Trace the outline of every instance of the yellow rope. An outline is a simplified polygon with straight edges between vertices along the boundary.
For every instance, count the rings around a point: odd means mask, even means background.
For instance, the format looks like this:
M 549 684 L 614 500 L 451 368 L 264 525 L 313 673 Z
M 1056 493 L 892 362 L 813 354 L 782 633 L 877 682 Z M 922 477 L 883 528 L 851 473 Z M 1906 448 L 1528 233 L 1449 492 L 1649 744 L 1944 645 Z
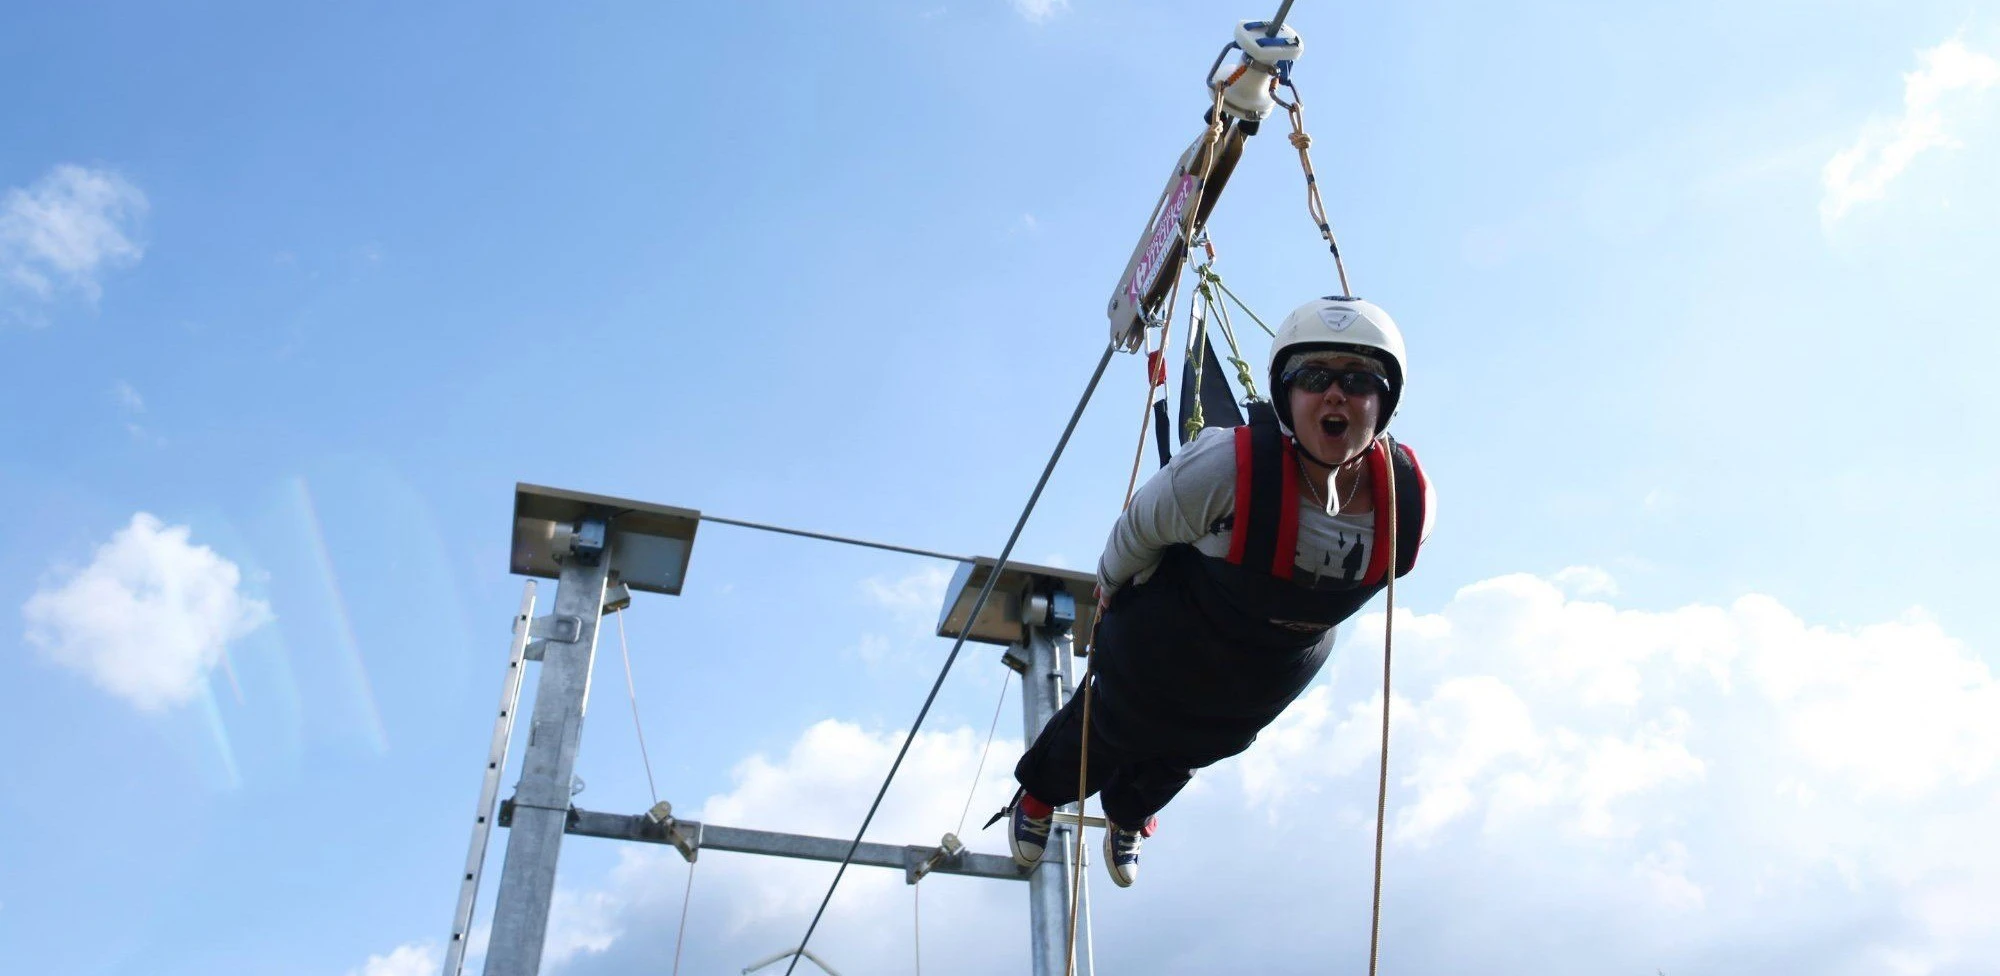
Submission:
M 1074 870 L 1072 876 L 1065 976 L 1075 976 L 1077 926 L 1083 858 L 1083 819 L 1087 812 L 1086 788 L 1092 679 L 1088 668 L 1082 678 L 1084 701 L 1082 712 L 1078 796 L 1078 821 L 1073 832 L 1072 846 Z M 1216 149 L 1226 131 L 1227 124 L 1223 112 L 1223 88 L 1216 88 L 1210 117 L 1211 123 L 1205 133 L 1202 156 L 1198 165 L 1200 182 L 1191 199 L 1182 233 L 1187 246 L 1183 251 L 1183 261 L 1191 250 L 1202 199 L 1216 161 Z M 1139 446 L 1121 510 L 1128 507 L 1134 494 L 1155 392 L 1165 381 L 1154 376 L 1149 356 L 1146 412 L 1139 434 Z M 1177 270 L 1162 328 L 1160 351 L 1167 349 L 1173 311 L 1177 303 L 1182 272 Z M 1103 613 L 1093 614 L 1091 633 L 1085 646 L 1087 655 L 1094 648 L 1096 631 Z
M 1206 265 L 1197 268 L 1198 283 L 1190 304 L 1190 329 L 1186 355 L 1184 359 L 1184 371 L 1193 376 L 1191 398 L 1184 397 L 1184 404 L 1190 407 L 1189 416 L 1182 428 L 1182 441 L 1194 438 L 1206 426 L 1201 394 L 1205 371 L 1205 359 L 1203 346 L 1207 331 L 1208 314 L 1213 312 L 1214 304 L 1212 294 L 1202 273 Z M 1195 308 L 1198 301 L 1204 310 L 1198 315 Z M 1211 247 L 1209 254 L 1212 263 L 1213 252 Z
M 1243 387 L 1247 397 L 1254 400 L 1259 396 L 1250 364 L 1244 359 L 1230 319 L 1227 304 L 1219 300 L 1212 300 L 1211 311 L 1219 324 L 1232 354 L 1227 360 L 1236 367 L 1238 381 Z M 1220 275 L 1214 272 L 1208 263 L 1195 269 L 1203 278 L 1205 286 L 1211 284 L 1224 295 L 1237 302 L 1252 319 L 1270 335 L 1271 330 L 1238 298 L 1230 292 Z
M 1275 338 L 1275 331 L 1258 316 L 1240 297 L 1236 296 L 1218 276 L 1214 282 L 1224 295 L 1236 303 L 1268 336 Z

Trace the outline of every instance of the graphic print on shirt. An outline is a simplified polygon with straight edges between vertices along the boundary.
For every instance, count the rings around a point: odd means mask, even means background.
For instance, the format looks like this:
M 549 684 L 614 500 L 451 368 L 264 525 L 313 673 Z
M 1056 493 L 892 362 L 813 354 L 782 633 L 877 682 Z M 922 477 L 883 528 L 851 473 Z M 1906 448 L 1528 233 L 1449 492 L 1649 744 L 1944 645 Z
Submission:
M 1320 565 L 1309 570 L 1310 578 L 1303 581 L 1308 587 L 1326 583 L 1357 584 L 1363 579 L 1368 565 L 1368 550 L 1366 533 L 1341 530 L 1336 535 L 1332 547 L 1322 554 Z M 1225 548 L 1234 526 L 1234 512 L 1219 517 L 1209 525 L 1209 535 Z
M 1322 558 L 1322 565 L 1314 570 L 1313 584 L 1330 578 L 1345 583 L 1359 582 L 1366 567 L 1366 546 L 1359 532 L 1352 535 L 1343 530 L 1337 536 L 1336 549 L 1327 551 Z M 1334 572 L 1335 556 L 1343 553 L 1345 557 L 1340 560 L 1337 577 Z

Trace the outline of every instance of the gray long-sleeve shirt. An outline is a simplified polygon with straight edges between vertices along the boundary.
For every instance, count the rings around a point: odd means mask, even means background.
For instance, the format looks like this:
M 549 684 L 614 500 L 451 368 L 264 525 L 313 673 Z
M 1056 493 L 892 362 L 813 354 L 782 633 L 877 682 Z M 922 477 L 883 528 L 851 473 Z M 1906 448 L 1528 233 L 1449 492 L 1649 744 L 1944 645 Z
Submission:
M 1167 546 L 1190 543 L 1206 556 L 1225 557 L 1229 551 L 1235 504 L 1236 461 L 1232 429 L 1207 428 L 1140 488 L 1115 524 L 1097 567 L 1098 583 L 1105 599 L 1127 582 L 1145 582 L 1157 567 Z M 1300 511 L 1295 580 L 1303 585 L 1359 580 L 1365 574 L 1373 538 L 1374 514 L 1330 516 L 1305 498 Z

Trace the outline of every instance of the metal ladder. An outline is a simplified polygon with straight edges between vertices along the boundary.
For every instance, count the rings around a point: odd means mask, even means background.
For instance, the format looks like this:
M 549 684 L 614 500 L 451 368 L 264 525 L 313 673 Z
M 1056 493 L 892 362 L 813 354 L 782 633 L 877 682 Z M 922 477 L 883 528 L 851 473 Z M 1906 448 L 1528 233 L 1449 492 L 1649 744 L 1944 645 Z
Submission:
M 513 635 L 499 710 L 492 737 L 467 859 L 442 976 L 461 976 L 484 861 L 489 841 L 500 782 L 505 766 L 524 673 L 525 652 L 529 641 L 536 595 L 536 584 L 531 579 L 526 584 L 519 611 L 514 620 Z

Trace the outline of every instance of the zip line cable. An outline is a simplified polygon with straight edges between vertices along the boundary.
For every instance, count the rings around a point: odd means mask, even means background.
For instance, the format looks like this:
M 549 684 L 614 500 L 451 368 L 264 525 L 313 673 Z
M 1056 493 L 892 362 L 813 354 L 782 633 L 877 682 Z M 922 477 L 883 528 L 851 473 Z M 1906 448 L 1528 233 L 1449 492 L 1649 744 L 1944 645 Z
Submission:
M 1276 37 L 1286 21 L 1294 0 L 1283 0 L 1280 7 L 1267 26 L 1264 37 L 1271 38 Z
M 967 621 L 976 620 L 992 593 L 1024 528 L 1118 346 L 1113 343 L 1107 345 L 1015 525 L 969 612 Z M 971 627 L 962 628 L 896 756 L 894 761 L 799 945 L 799 953 L 803 953 L 854 856 L 943 684 L 969 635 Z M 787 976 L 795 969 L 799 956 L 795 955 L 786 969 Z
M 882 550 L 957 562 L 971 562 L 970 557 L 954 555 L 926 549 L 877 542 L 825 533 L 790 528 L 705 514 L 700 514 L 699 520 L 728 525 Z

